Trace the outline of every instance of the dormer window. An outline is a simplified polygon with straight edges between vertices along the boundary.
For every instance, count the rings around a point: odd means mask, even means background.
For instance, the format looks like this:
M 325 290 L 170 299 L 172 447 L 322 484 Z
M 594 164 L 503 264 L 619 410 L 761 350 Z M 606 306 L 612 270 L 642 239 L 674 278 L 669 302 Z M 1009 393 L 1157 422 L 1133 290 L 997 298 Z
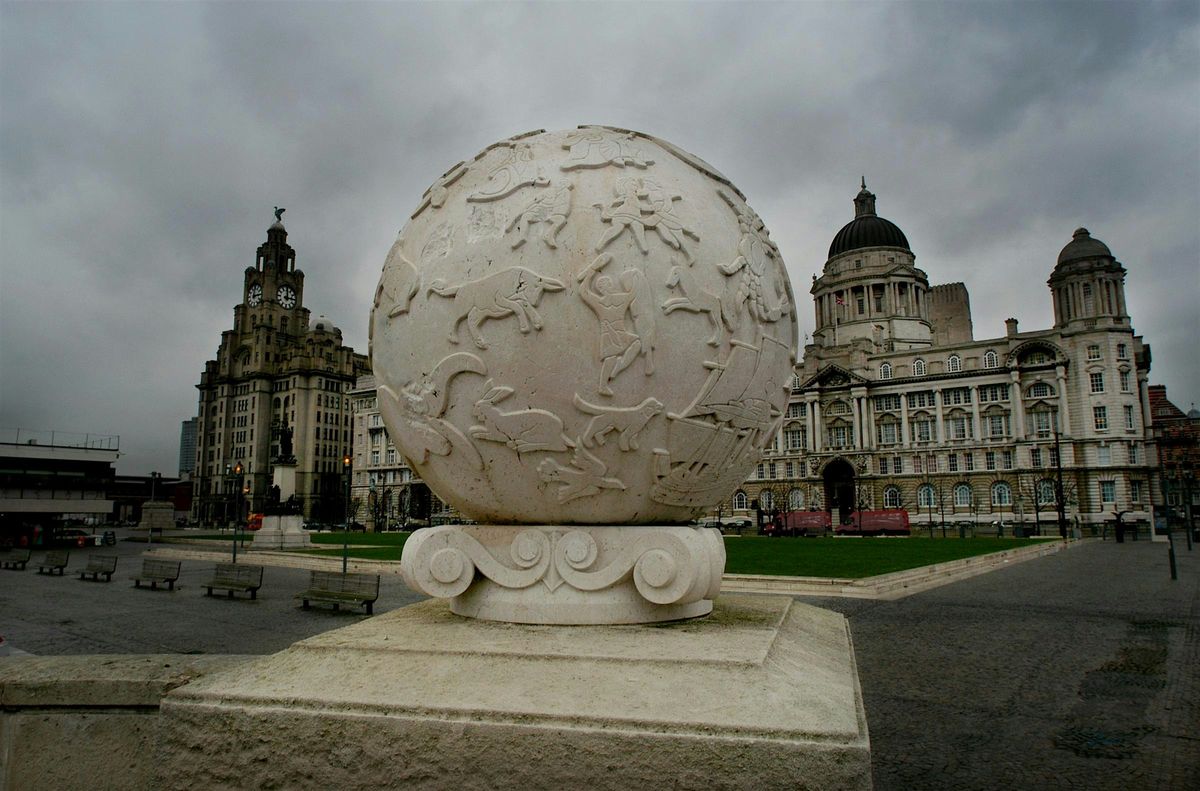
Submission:
M 998 356 L 994 350 L 988 350 L 983 357 L 983 368 L 993 368 L 998 367 Z
M 961 358 L 957 355 L 951 355 L 947 361 L 947 371 L 953 373 L 961 371 Z
M 879 378 L 882 380 L 887 380 L 892 378 L 892 364 L 884 362 L 879 369 Z
M 913 362 L 913 376 L 924 376 L 926 373 L 926 365 L 924 360 L 918 359 Z

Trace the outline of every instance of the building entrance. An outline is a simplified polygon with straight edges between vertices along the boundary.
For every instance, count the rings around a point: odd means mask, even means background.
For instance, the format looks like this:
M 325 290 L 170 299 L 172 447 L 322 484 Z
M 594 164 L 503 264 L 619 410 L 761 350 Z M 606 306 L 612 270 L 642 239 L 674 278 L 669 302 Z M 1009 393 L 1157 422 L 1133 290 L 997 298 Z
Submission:
M 826 510 L 831 513 L 831 519 L 835 525 L 846 524 L 850 522 L 855 502 L 855 472 L 853 466 L 843 458 L 838 458 L 826 465 L 823 473 Z

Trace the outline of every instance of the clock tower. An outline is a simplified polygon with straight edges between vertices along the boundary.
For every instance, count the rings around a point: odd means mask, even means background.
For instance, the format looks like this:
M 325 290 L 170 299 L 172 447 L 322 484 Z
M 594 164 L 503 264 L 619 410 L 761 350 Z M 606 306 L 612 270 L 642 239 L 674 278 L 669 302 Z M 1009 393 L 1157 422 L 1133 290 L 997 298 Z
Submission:
M 342 455 L 351 451 L 349 393 L 358 375 L 367 371 L 367 359 L 342 343 L 342 334 L 324 315 L 310 323 L 310 310 L 303 305 L 304 273 L 296 268 L 296 253 L 288 243 L 282 216 L 284 209 L 277 208 L 265 242 L 257 248 L 254 265 L 244 269 L 242 302 L 234 307 L 233 328 L 223 332 L 216 359 L 207 362 L 198 387 L 200 391 L 193 518 L 203 522 L 227 523 L 261 510 L 268 493 L 273 466 L 280 454 L 279 437 L 284 425 L 292 429 L 297 467 L 296 493 L 306 516 L 327 521 L 344 508 L 339 481 Z

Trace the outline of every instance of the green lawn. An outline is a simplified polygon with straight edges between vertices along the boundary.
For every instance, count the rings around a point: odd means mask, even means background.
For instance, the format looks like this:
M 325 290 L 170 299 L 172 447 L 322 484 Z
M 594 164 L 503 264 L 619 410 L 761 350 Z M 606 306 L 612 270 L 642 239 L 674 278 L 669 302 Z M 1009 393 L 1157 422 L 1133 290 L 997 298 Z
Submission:
M 726 537 L 727 559 L 725 573 L 732 573 L 843 578 L 862 578 L 1039 543 L 1037 539 L 1006 539 L 984 538 L 957 539 L 903 538 L 776 538 L 748 537 Z
M 725 571 L 731 573 L 848 578 L 862 578 L 1039 543 L 1037 539 L 1005 539 L 983 538 L 960 539 L 900 538 L 846 538 L 794 539 L 745 536 L 725 538 L 727 561 Z M 408 533 L 350 533 L 349 556 L 358 559 L 398 561 Z M 299 550 L 307 554 L 341 557 L 343 533 L 312 533 L 313 544 L 321 545 L 321 549 Z

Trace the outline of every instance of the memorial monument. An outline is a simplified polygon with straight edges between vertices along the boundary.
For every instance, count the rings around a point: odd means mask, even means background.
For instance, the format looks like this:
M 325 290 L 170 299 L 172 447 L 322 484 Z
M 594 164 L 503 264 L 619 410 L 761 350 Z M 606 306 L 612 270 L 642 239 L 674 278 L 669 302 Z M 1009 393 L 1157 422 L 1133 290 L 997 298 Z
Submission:
M 296 499 L 296 473 L 297 461 L 294 454 L 293 429 L 284 421 L 277 429 L 280 452 L 273 462 L 272 484 L 269 490 L 261 527 L 254 535 L 253 548 L 275 550 L 292 549 L 312 546 L 311 538 L 303 528 L 303 517 Z
M 850 635 L 844 617 L 779 596 L 718 596 L 725 557 L 721 534 L 689 523 L 743 480 L 781 424 L 797 348 L 795 303 L 782 258 L 742 193 L 709 164 L 663 140 L 627 130 L 590 126 L 564 132 L 535 132 L 500 141 L 450 169 L 427 190 L 386 258 L 369 326 L 379 403 L 392 441 L 432 490 L 478 524 L 429 527 L 410 536 L 401 557 L 404 581 L 433 598 L 297 643 L 283 652 L 177 688 L 164 699 L 164 787 L 515 788 L 870 789 L 870 749 Z

